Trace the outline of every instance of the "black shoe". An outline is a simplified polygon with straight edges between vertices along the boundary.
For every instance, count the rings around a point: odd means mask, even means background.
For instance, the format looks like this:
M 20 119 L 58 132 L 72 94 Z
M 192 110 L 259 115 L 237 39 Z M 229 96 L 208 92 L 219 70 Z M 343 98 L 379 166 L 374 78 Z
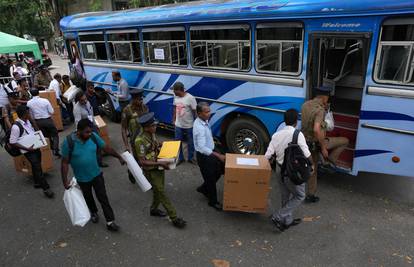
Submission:
M 181 218 L 176 218 L 172 220 L 172 222 L 173 226 L 181 229 L 185 227 L 187 223 L 186 222 L 186 221 Z
M 194 158 L 193 158 L 187 162 L 189 162 L 189 163 L 197 166 L 198 164 L 196 159 Z
M 47 189 L 42 192 L 44 193 L 46 197 L 51 198 L 55 197 L 54 196 L 53 190 L 52 192 L 50 189 Z
M 107 229 L 108 230 L 112 232 L 116 232 L 119 231 L 119 227 L 120 228 L 115 222 L 112 222 L 106 225 Z
M 198 186 L 200 187 L 197 187 L 196 191 L 202 194 L 206 197 L 208 198 L 208 194 L 204 188 L 203 186 Z
M 36 184 L 35 182 L 34 187 L 36 189 L 42 188 L 41 187 L 41 185 L 40 184 Z
M 103 168 L 109 167 L 109 165 L 105 163 L 100 163 L 99 166 Z
M 314 195 L 308 195 L 307 197 L 306 195 L 305 202 L 308 203 L 314 203 L 319 202 L 320 198 Z
M 223 209 L 223 207 L 221 203 L 217 202 L 215 203 L 208 203 L 209 206 L 212 207 L 218 211 L 222 211 Z
M 287 226 L 283 223 L 279 221 L 274 218 L 271 218 L 271 220 L 276 227 L 280 232 L 282 232 L 289 228 L 289 226 Z
M 133 175 L 131 174 L 133 173 L 128 172 L 128 177 L 129 181 L 133 184 L 136 184 L 136 181 Z
M 295 226 L 301 223 L 302 221 L 302 219 L 298 218 L 296 219 L 295 219 L 288 225 L 287 226 L 288 228 L 294 226 Z
M 99 215 L 96 213 L 92 213 L 91 216 L 91 222 L 96 224 L 97 223 L 99 222 Z
M 150 216 L 159 217 L 165 217 L 168 215 L 165 212 L 159 209 L 154 209 L 150 211 Z
M 183 162 L 184 164 L 184 160 L 179 160 L 176 165 L 177 166 L 181 165 Z

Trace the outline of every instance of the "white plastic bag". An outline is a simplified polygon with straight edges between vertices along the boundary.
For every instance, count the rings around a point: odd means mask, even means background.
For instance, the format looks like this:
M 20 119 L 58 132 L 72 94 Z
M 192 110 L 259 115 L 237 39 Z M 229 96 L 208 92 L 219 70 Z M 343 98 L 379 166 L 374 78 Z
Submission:
M 68 102 L 72 102 L 74 99 L 77 93 L 81 91 L 82 90 L 74 85 L 72 85 L 63 95 L 67 100 Z
M 142 170 L 132 155 L 127 151 L 121 155 L 127 164 L 128 168 L 134 177 L 137 183 L 140 187 L 143 192 L 145 192 L 151 189 L 152 187 L 151 185 L 146 178 L 143 173 Z
M 70 189 L 65 190 L 64 194 L 63 199 L 65 206 L 70 218 L 73 225 L 83 227 L 90 219 L 90 212 L 88 208 L 84 198 L 81 190 L 77 186 L 76 180 L 74 177 L 72 180 Z
M 325 116 L 326 129 L 327 131 L 331 131 L 333 130 L 335 126 L 333 114 L 331 110 L 328 110 L 328 111 Z

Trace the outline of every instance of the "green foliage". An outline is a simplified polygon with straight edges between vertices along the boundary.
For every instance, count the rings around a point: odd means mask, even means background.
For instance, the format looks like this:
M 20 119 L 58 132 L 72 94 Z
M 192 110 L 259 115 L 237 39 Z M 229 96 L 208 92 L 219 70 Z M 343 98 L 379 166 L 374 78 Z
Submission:
M 90 5 L 89 3 L 90 11 L 101 11 L 103 6 L 102 4 L 102 0 L 90 0 Z
M 47 37 L 52 35 L 51 25 L 48 19 L 42 18 L 44 11 L 44 4 L 39 1 L 27 0 L 0 0 L 0 9 L 2 14 L 0 17 L 0 27 L 1 31 L 22 37 L 24 34 L 28 34 L 38 37 Z

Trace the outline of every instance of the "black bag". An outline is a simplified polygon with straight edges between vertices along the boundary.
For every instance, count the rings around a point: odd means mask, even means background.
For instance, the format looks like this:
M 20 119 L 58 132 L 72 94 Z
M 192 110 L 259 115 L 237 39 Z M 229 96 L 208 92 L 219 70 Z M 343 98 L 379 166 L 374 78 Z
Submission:
M 11 128 L 6 131 L 6 134 L 4 138 L 4 147 L 5 149 L 8 153 L 10 155 L 13 157 L 17 157 L 17 156 L 21 155 L 20 149 L 11 144 L 10 143 Z M 23 136 L 24 130 L 23 126 L 20 122 L 16 122 L 12 125 L 17 125 L 19 128 L 19 137 Z
M 308 181 L 311 174 L 311 163 L 304 155 L 302 150 L 298 144 L 298 137 L 300 132 L 299 130 L 295 130 L 292 141 L 285 150 L 284 161 L 282 166 L 281 173 L 283 177 L 288 177 L 296 185 L 300 185 Z
M 73 154 L 75 144 L 73 139 L 73 135 L 76 133 L 72 133 L 66 137 L 68 145 L 68 162 L 70 163 L 72 156 L 72 152 Z M 99 152 L 100 154 L 98 142 L 94 134 L 92 133 L 90 137 L 95 144 L 97 148 L 97 157 Z

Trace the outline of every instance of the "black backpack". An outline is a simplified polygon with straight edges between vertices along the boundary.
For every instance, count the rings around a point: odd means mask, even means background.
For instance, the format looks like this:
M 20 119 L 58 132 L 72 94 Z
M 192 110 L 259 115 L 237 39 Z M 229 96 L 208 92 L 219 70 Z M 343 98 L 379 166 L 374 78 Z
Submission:
M 75 144 L 73 139 L 73 135 L 76 133 L 71 133 L 71 134 L 66 137 L 66 138 L 68 145 L 68 162 L 70 163 L 72 156 L 72 152 L 73 154 Z M 100 153 L 98 142 L 94 134 L 91 134 L 90 138 L 95 144 L 97 148 L 97 156 L 99 152 Z
M 296 185 L 300 185 L 308 181 L 311 174 L 311 163 L 304 155 L 302 150 L 298 144 L 298 138 L 300 131 L 296 129 L 293 135 L 292 141 L 285 150 L 284 161 L 281 169 L 281 173 L 283 177 L 288 177 Z
M 16 157 L 20 155 L 21 155 L 20 149 L 11 144 L 10 143 L 11 128 L 6 131 L 6 134 L 3 140 L 5 150 L 9 153 L 8 154 L 12 156 L 12 157 Z M 23 135 L 24 131 L 23 125 L 21 123 L 16 121 L 13 125 L 17 125 L 19 128 L 19 137 L 21 137 Z

